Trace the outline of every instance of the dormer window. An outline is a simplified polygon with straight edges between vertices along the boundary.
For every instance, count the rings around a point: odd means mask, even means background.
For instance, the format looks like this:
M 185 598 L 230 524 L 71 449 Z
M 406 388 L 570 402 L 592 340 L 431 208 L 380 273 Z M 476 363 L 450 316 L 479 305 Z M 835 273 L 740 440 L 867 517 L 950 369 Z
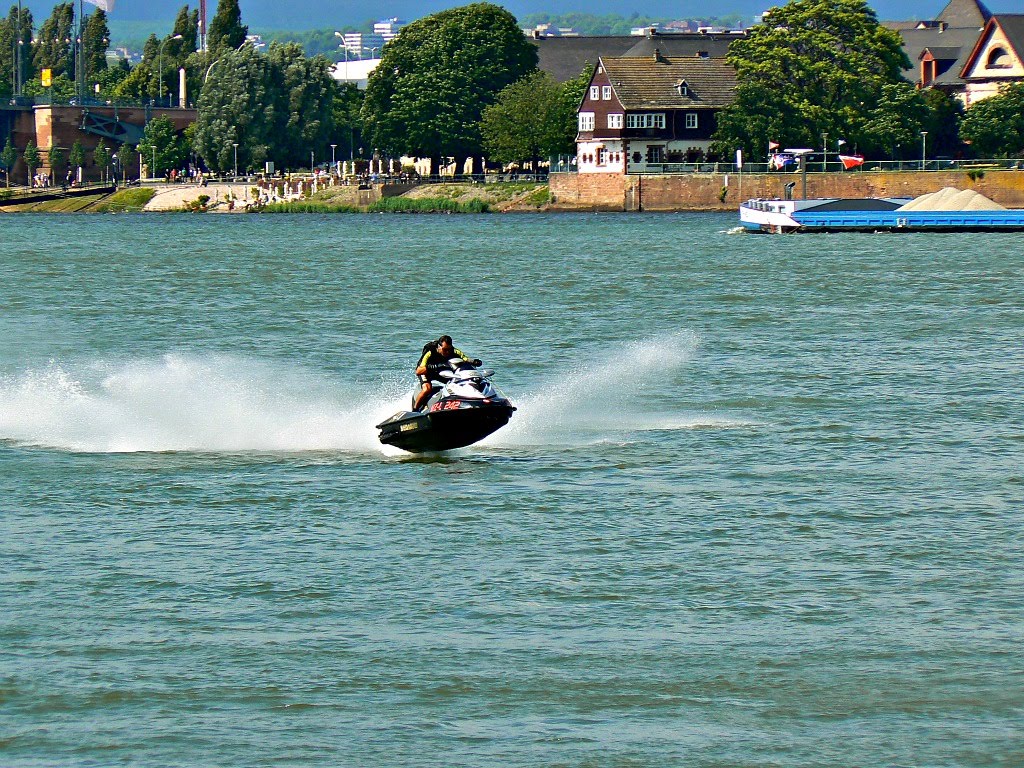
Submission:
M 680 80 L 675 84 L 675 88 L 679 96 L 684 97 L 690 97 L 692 96 L 690 88 L 688 84 L 685 80 Z
M 991 69 L 1008 69 L 1012 67 L 1012 60 L 1008 52 L 1003 47 L 995 47 L 990 53 L 987 59 L 986 68 Z

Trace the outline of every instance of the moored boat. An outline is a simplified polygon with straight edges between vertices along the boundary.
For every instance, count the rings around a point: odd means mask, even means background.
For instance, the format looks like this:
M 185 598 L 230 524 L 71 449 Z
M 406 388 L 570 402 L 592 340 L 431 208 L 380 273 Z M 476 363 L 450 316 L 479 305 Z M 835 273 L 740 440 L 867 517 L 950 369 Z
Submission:
M 949 189 L 916 198 L 830 198 L 797 200 L 779 199 L 751 199 L 740 205 L 740 222 L 747 231 L 770 233 L 807 232 L 889 232 L 942 231 L 1024 231 L 1024 210 L 1002 208 L 974 192 Z

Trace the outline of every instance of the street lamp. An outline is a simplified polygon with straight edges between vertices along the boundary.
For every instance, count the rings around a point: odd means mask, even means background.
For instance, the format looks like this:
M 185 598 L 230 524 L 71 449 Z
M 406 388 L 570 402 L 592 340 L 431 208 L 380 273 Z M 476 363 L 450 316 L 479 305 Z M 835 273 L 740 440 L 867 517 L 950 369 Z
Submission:
M 348 81 L 348 72 L 349 50 L 347 44 L 344 40 L 344 36 L 340 31 L 335 31 L 335 36 L 343 41 L 339 47 L 344 49 L 345 55 L 345 60 L 344 79 L 347 84 Z
M 234 180 L 237 181 L 238 171 L 238 166 L 237 153 L 238 143 L 233 143 L 234 153 Z
M 163 71 L 162 64 L 164 45 L 170 40 L 179 40 L 184 37 L 180 34 L 176 34 L 169 38 L 165 38 L 161 43 L 159 51 L 158 66 L 159 90 L 159 98 L 162 106 L 163 90 Z
M 331 163 L 332 167 L 332 173 L 336 168 L 336 163 L 335 150 L 338 144 L 331 144 L 332 155 L 332 159 Z
M 920 131 L 922 143 L 922 151 L 921 170 L 925 170 L 926 156 L 926 137 L 929 131 L 924 131 Z
M 208 80 L 210 73 L 215 65 L 221 61 L 224 57 L 222 57 L 215 60 L 211 63 L 206 71 L 203 82 L 204 86 Z M 235 51 L 236 52 L 240 51 L 247 43 L 254 42 L 247 38 L 243 43 L 236 48 Z
M 827 140 L 828 136 L 827 132 L 822 134 L 823 140 L 823 153 L 822 170 L 824 173 L 827 169 L 827 153 L 828 145 Z
M 311 165 L 310 163 L 311 170 L 311 174 L 315 172 L 314 165 L 314 152 L 312 149 L 310 153 L 311 161 Z

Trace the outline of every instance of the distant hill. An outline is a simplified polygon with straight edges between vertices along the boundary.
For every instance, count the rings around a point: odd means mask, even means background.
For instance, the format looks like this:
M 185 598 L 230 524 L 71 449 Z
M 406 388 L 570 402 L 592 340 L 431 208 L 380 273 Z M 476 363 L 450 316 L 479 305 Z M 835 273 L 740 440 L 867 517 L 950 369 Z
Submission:
M 304 30 L 332 26 L 361 25 L 368 21 L 395 16 L 411 20 L 448 8 L 464 5 L 468 2 L 437 0 L 351 0 L 347 3 L 336 0 L 301 0 L 295 3 L 283 3 L 278 0 L 240 0 L 243 22 L 251 26 L 267 29 Z M 705 16 L 710 10 L 706 0 L 604 0 L 598 7 L 580 0 L 510 0 L 501 4 L 518 17 L 536 13 L 564 14 L 572 12 L 618 14 L 627 18 L 634 14 L 659 18 L 680 18 Z M 153 22 L 155 31 L 164 32 L 184 2 L 154 2 L 150 0 L 115 0 L 115 7 L 110 19 L 121 22 Z M 882 19 L 934 18 L 946 4 L 946 0 L 875 0 L 870 3 Z M 713 13 L 719 17 L 740 13 L 749 19 L 771 6 L 784 4 L 783 0 L 726 0 L 714 4 Z M 49 16 L 55 3 L 45 0 L 24 0 L 39 22 Z M 1020 3 L 1013 0 L 985 0 L 987 7 L 995 13 L 1020 12 Z M 211 17 L 215 9 L 217 0 L 208 0 Z M 190 7 L 197 8 L 198 2 L 191 2 Z M 87 13 L 94 6 L 85 5 Z

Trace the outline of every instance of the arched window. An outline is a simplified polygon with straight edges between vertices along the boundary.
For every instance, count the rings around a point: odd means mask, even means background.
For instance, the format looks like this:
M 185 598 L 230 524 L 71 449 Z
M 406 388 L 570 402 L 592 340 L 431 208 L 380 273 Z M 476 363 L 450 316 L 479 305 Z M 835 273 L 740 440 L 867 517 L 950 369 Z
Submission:
M 991 50 L 987 59 L 986 68 L 991 69 L 1007 69 L 1012 67 L 1012 60 L 1008 52 L 1003 47 L 996 47 Z

